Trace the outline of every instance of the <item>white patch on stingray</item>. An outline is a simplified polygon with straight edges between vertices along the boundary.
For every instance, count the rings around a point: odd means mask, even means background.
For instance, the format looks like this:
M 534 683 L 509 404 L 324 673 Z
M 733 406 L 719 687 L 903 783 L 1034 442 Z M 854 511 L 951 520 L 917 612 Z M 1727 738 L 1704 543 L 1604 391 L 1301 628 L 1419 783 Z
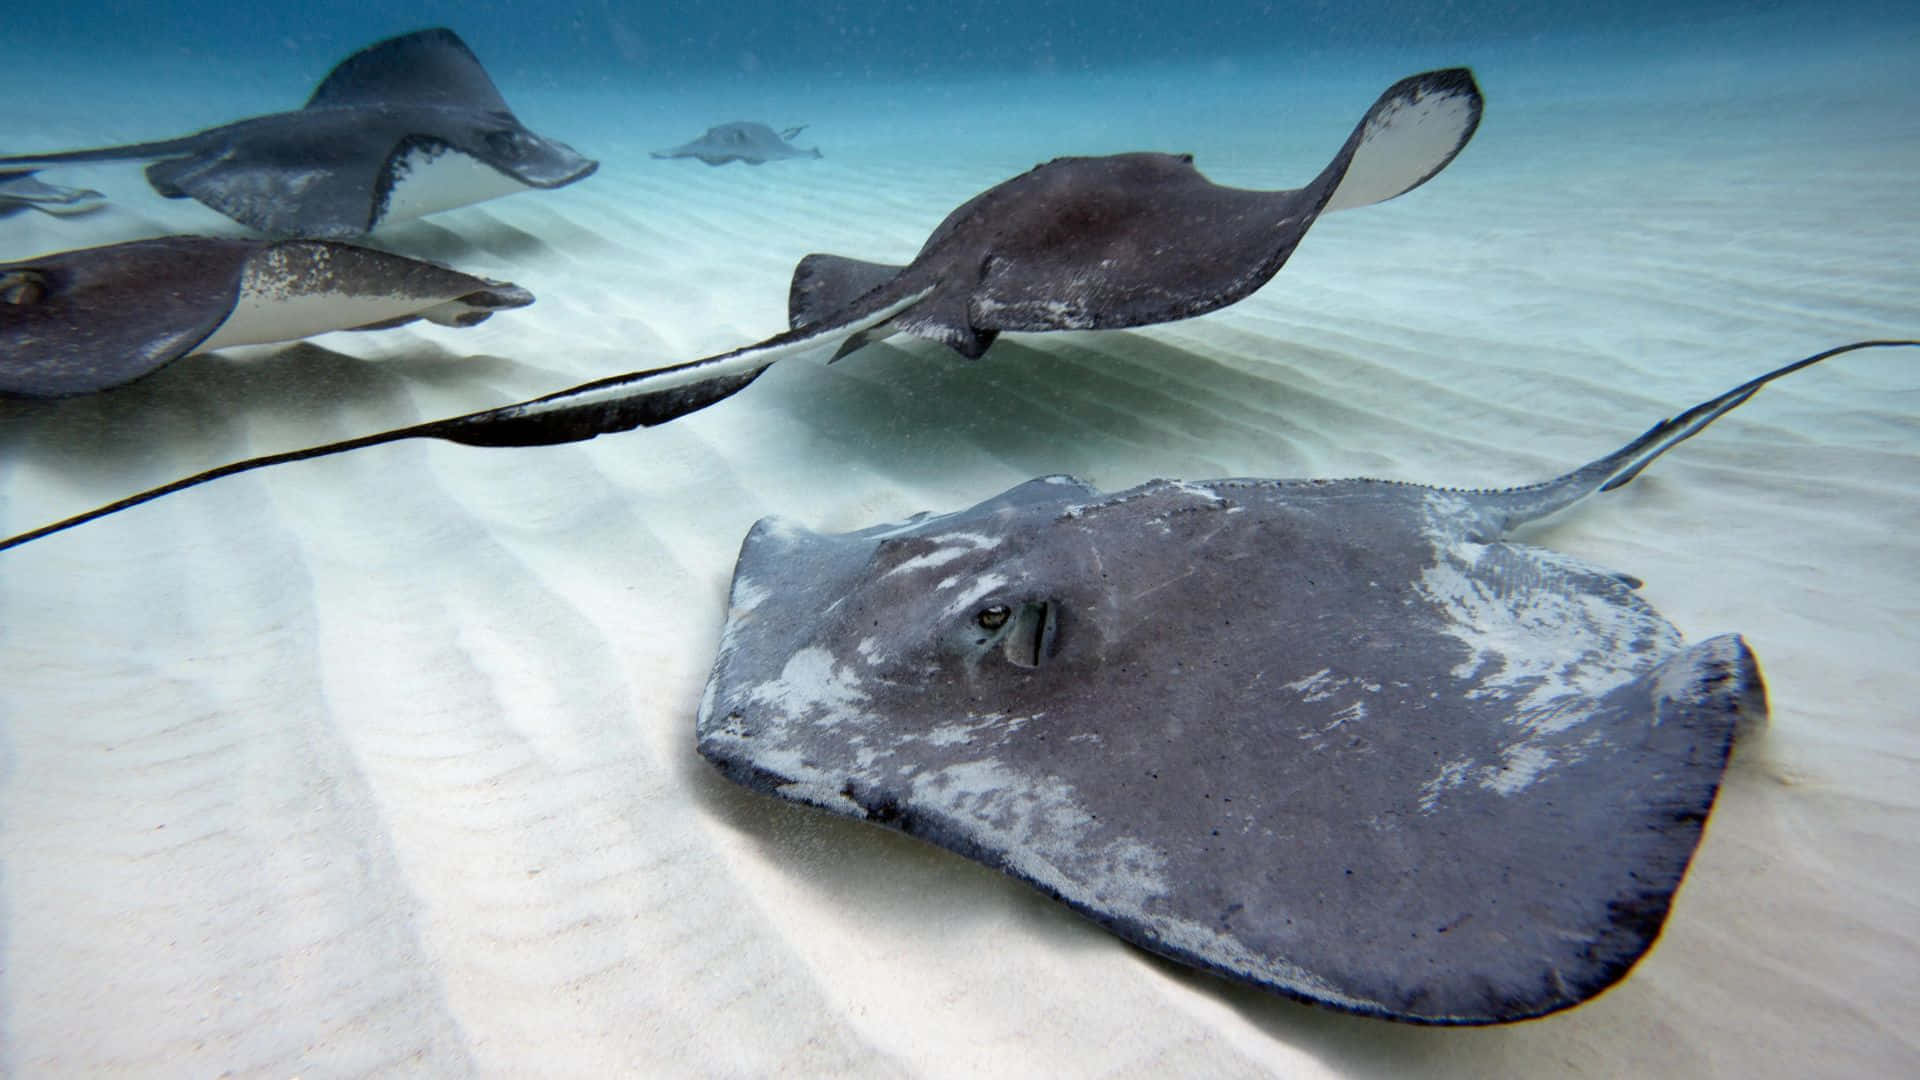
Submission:
M 779 677 L 759 683 L 746 693 L 746 700 L 769 709 L 767 719 L 781 727 L 803 717 L 810 723 L 830 726 L 847 719 L 870 719 L 865 707 L 870 698 L 856 678 L 839 665 L 828 650 L 814 645 L 795 652 L 785 664 Z
M 1183 480 L 1162 480 L 1163 490 L 1168 492 L 1189 495 L 1211 503 L 1220 503 L 1225 501 L 1223 496 L 1205 483 Z
M 1463 540 L 1446 526 L 1470 508 L 1459 496 L 1434 492 L 1427 495 L 1428 525 L 1423 533 L 1435 552 L 1435 562 L 1424 570 L 1415 589 L 1445 617 L 1443 632 L 1465 646 L 1468 656 L 1450 672 L 1457 680 L 1476 680 L 1467 697 L 1505 706 L 1516 738 L 1501 749 L 1499 762 L 1450 762 L 1421 789 L 1421 810 L 1432 813 L 1442 793 L 1472 778 L 1484 789 L 1507 797 L 1526 789 L 1559 765 L 1577 762 L 1583 748 L 1561 736 L 1590 717 L 1601 697 L 1648 671 L 1682 646 L 1680 634 L 1647 606 L 1586 590 L 1579 579 L 1609 575 L 1574 558 L 1542 549 L 1520 549 Z
M 1529 787 L 1556 764 L 1556 759 L 1544 748 L 1534 743 L 1523 743 L 1508 748 L 1504 753 L 1502 763 L 1497 767 L 1490 767 L 1480 770 L 1477 778 L 1481 787 L 1503 796 L 1512 796 Z
M 950 617 L 966 610 L 976 602 L 1008 584 L 1008 579 L 1002 575 L 989 573 L 976 578 L 962 591 L 948 602 L 942 613 L 942 617 Z M 956 579 L 950 578 L 942 582 L 940 587 L 943 591 L 958 583 Z
M 976 728 L 970 725 L 960 724 L 951 724 L 932 729 L 925 735 L 925 741 L 931 745 L 943 747 L 967 744 L 971 742 Z
M 333 289 L 319 292 L 311 284 L 334 280 L 329 268 L 336 251 L 323 245 L 293 243 L 265 249 L 246 261 L 235 303 L 225 319 L 194 351 L 209 352 L 224 348 L 297 340 L 326 332 L 357 328 L 439 309 L 460 295 L 454 292 L 430 296 L 401 293 L 351 293 Z
M 395 166 L 394 179 L 384 209 L 375 225 L 411 220 L 430 214 L 460 207 L 527 190 L 529 186 L 470 155 L 441 146 L 412 148 Z
M 728 656 L 735 648 L 740 627 L 748 615 L 771 595 L 770 591 L 755 584 L 745 577 L 737 577 L 730 594 L 730 609 L 722 629 L 721 638 L 717 651 L 720 656 Z
M 1464 92 L 1405 95 L 1389 103 L 1370 118 L 1347 171 L 1323 209 L 1323 213 L 1373 204 L 1398 196 L 1434 172 L 1460 146 L 1475 115 L 1470 95 Z
M 1419 805 L 1423 814 L 1431 814 L 1437 809 L 1440 798 L 1444 793 L 1457 787 L 1466 781 L 1473 764 L 1469 759 L 1456 759 L 1442 765 L 1435 776 L 1422 785 Z
M 1585 715 L 1584 706 L 1650 668 L 1683 645 L 1679 633 L 1646 606 L 1618 602 L 1583 590 L 1559 591 L 1549 582 L 1514 582 L 1511 589 L 1474 572 L 1483 560 L 1513 550 L 1464 540 L 1431 526 L 1424 532 L 1438 556 L 1415 585 L 1418 592 L 1447 618 L 1445 632 L 1466 647 L 1469 656 L 1450 673 L 1461 680 L 1480 676 L 1471 696 L 1511 698 L 1513 714 L 1533 731 L 1548 734 L 1566 730 Z M 1562 571 L 1570 577 L 1606 573 L 1565 555 L 1541 549 L 1525 549 L 1516 559 L 1549 575 Z M 1445 521 L 1456 496 L 1429 495 L 1430 520 Z
M 1330 678 L 1331 668 L 1322 668 L 1314 673 L 1289 683 L 1282 684 L 1282 688 L 1296 691 L 1306 695 L 1304 699 L 1311 701 L 1331 695 L 1331 690 L 1322 694 L 1321 689 L 1324 684 L 1330 682 L 1337 686 L 1342 680 Z
M 975 551 L 990 550 L 1004 542 L 1002 538 L 976 533 L 953 533 L 931 538 L 933 542 L 946 545 L 934 551 L 908 559 L 888 570 L 886 576 L 898 573 L 938 567 Z
M 892 747 L 882 748 L 874 748 L 865 736 L 856 736 L 849 741 L 849 747 L 853 750 L 857 769 L 864 773 L 869 773 L 877 762 L 897 755 L 897 749 Z
M 763 587 L 743 576 L 736 576 L 731 593 L 732 608 L 735 614 L 744 614 L 755 610 L 771 596 L 771 590 Z
M 947 724 L 932 730 L 920 738 L 932 745 L 941 747 L 970 744 L 983 735 L 1003 737 L 1019 732 L 1030 721 L 1039 719 L 1045 713 L 1037 713 L 1030 716 L 1013 716 L 1002 713 L 983 715 L 969 715 L 967 722 Z
M 1102 906 L 1145 920 L 1145 904 L 1170 890 L 1162 854 L 1133 838 L 1120 838 L 1093 850 L 1087 846 L 1096 821 L 1077 800 L 1073 787 L 1057 777 L 1036 777 L 991 759 L 959 763 L 913 778 L 911 803 L 956 822 L 993 852 L 1004 852 L 1011 869 L 1064 895 L 1088 897 Z

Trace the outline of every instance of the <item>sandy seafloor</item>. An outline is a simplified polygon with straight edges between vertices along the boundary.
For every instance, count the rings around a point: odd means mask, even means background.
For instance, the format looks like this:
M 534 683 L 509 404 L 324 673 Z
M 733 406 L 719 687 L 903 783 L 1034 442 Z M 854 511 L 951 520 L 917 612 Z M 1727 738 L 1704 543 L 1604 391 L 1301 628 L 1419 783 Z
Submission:
M 1920 357 L 1910 350 L 1850 355 L 1782 382 L 1624 488 L 1532 531 L 1530 539 L 1645 579 L 1644 594 L 1692 639 L 1744 632 L 1770 680 L 1772 726 L 1741 746 L 1663 938 L 1629 980 L 1576 1011 L 1503 1029 L 1427 1030 L 1337 1015 L 1194 974 L 1131 948 L 1016 882 L 913 840 L 735 789 L 694 754 L 692 729 L 740 537 L 766 513 L 833 531 L 971 503 L 1033 476 L 1067 471 L 1111 490 L 1154 477 L 1366 475 L 1450 485 L 1531 483 L 1610 450 L 1664 415 L 1800 355 L 1853 339 L 1920 333 L 1920 107 L 1910 35 L 1742 60 L 1603 48 L 1361 57 L 862 89 L 673 87 L 570 94 L 484 55 L 524 120 L 604 160 L 590 181 L 445 214 L 380 235 L 381 244 L 529 286 L 540 301 L 471 330 L 405 329 L 198 357 L 109 395 L 55 403 L 0 403 L 0 525 L 9 533 L 220 462 L 516 400 L 597 376 L 726 350 L 780 329 L 791 265 L 809 250 L 904 261 L 951 206 L 1053 154 L 1188 149 L 1220 183 L 1295 187 L 1318 170 L 1377 92 L 1401 74 L 1448 62 L 1474 62 L 1490 102 L 1478 139 L 1435 183 L 1393 203 L 1325 218 L 1271 285 L 1224 312 L 1142 331 L 1010 336 L 973 364 L 921 342 L 874 347 L 834 366 L 788 362 L 725 404 L 664 427 L 545 450 L 490 450 L 411 442 L 229 479 L 0 557 L 0 1068 L 19 1075 L 714 1074 L 1678 1075 L 1900 1075 L 1920 1054 Z M 148 80 L 164 53 L 115 90 L 82 86 L 9 116 L 8 148 L 51 148 L 159 137 L 297 103 L 325 63 L 223 90 Z M 0 259 L 170 232 L 239 232 L 197 203 L 159 200 L 130 164 L 50 174 L 109 192 L 113 207 L 89 218 L 0 220 Z M 717 170 L 645 153 L 743 116 L 808 128 L 825 160 Z

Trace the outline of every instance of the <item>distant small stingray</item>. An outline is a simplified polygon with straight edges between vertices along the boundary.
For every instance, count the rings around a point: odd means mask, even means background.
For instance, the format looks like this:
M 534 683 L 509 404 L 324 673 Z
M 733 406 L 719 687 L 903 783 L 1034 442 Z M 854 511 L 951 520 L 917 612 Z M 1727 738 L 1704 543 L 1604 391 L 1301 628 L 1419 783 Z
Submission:
M 329 331 L 384 329 L 422 318 L 449 326 L 473 326 L 499 310 L 531 304 L 533 296 L 515 285 L 470 276 L 432 263 L 330 241 L 258 241 L 176 236 L 59 253 L 0 266 L 0 394 L 43 397 L 89 393 L 128 383 L 182 356 L 234 346 L 289 341 Z
M 32 208 L 56 216 L 72 216 L 94 211 L 105 205 L 105 197 L 98 191 L 57 186 L 38 180 L 33 169 L 0 170 L 0 218 Z
M 655 159 L 696 158 L 713 167 L 737 161 L 756 166 L 774 160 L 793 158 L 820 159 L 822 155 L 818 149 L 800 149 L 790 142 L 806 125 L 791 127 L 777 134 L 763 123 L 740 121 L 711 127 L 700 138 L 673 148 L 650 154 Z
M 191 197 L 257 231 L 282 236 L 352 238 L 382 226 L 532 188 L 557 188 L 590 175 L 598 165 L 567 146 L 529 131 L 518 121 L 466 44 L 449 29 L 429 29 L 382 41 L 351 56 L 333 69 L 301 110 L 252 118 L 176 139 L 96 149 L 0 158 L 0 167 L 123 159 L 159 159 L 145 171 L 154 189 L 168 198 Z
M 739 555 L 722 642 L 697 717 L 698 750 L 731 779 L 754 789 L 909 833 L 1027 882 L 1140 947 L 1254 986 L 1355 1013 L 1426 1024 L 1491 1024 L 1573 1007 L 1617 982 L 1653 944 L 1700 838 L 1737 730 L 1766 718 L 1765 687 L 1747 644 L 1732 633 L 1689 647 L 1623 575 L 1508 539 L 1515 529 L 1617 486 L 1780 376 L 1851 349 L 1912 342 L 1868 342 L 1835 349 L 1781 368 L 1659 424 L 1620 450 L 1549 482 L 1504 490 L 1464 491 L 1371 480 L 1156 481 L 1112 495 L 1062 475 L 1031 481 L 967 510 L 829 536 L 774 518 L 755 525 Z
M 1380 203 L 1423 184 L 1456 157 L 1478 125 L 1483 99 L 1469 71 L 1450 68 L 1402 79 L 1379 97 L 1313 183 L 1294 191 L 1252 191 L 1216 186 L 1194 169 L 1189 156 L 1140 153 L 1055 160 L 980 194 L 947 216 L 912 262 L 903 268 L 816 254 L 800 262 L 790 289 L 791 330 L 756 344 L 687 363 L 607 377 L 528 401 L 222 466 L 139 494 L 25 535 L 42 535 L 223 476 L 409 438 L 434 438 L 476 446 L 549 445 L 663 423 L 727 398 L 781 359 L 812 355 L 837 357 L 897 331 L 939 340 L 970 358 L 982 354 L 1000 332 L 1131 327 L 1199 315 L 1241 300 L 1274 276 L 1321 211 Z

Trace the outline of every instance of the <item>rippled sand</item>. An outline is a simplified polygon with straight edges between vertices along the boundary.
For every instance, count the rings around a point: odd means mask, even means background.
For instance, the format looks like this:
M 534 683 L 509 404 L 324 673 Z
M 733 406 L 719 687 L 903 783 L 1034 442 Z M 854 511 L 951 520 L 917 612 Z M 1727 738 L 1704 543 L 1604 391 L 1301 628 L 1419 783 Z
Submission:
M 1771 729 L 1742 746 L 1661 944 L 1623 985 L 1579 1010 L 1502 1030 L 1428 1031 L 1339 1016 L 1196 976 L 1138 952 L 1013 881 L 911 840 L 742 792 L 697 759 L 691 732 L 739 539 L 766 513 L 833 530 L 966 505 L 1034 475 L 1069 471 L 1110 490 L 1156 476 L 1373 476 L 1472 487 L 1533 482 L 1611 450 L 1663 416 L 1785 361 L 1851 339 L 1920 333 L 1920 132 L 1911 110 L 1861 95 L 1614 100 L 1586 90 L 1504 85 L 1483 67 L 1490 107 L 1476 144 L 1437 182 L 1397 202 L 1324 219 L 1273 284 L 1226 312 L 1139 332 L 1011 336 L 974 364 L 922 343 L 875 347 L 833 366 L 785 363 L 729 402 L 666 427 L 545 450 L 398 444 L 218 482 L 0 557 L 0 1066 L 26 1073 L 457 1074 L 1047 1072 L 1536 1075 L 1891 1075 L 1915 1059 L 1920 972 L 1920 380 L 1913 351 L 1849 355 L 1779 384 L 1626 487 L 1563 516 L 1531 538 L 1645 579 L 1645 594 L 1692 639 L 1740 630 L 1761 657 L 1775 706 Z M 826 160 L 720 169 L 644 157 L 731 115 L 640 113 L 585 129 L 551 96 L 521 113 L 606 161 L 587 183 L 450 213 L 382 235 L 387 246 L 528 286 L 540 301 L 472 330 L 406 329 L 199 357 L 110 395 L 53 404 L 0 403 L 0 531 L 17 531 L 212 464 L 520 399 L 600 375 L 721 351 L 779 330 L 792 263 L 814 249 L 903 262 L 951 206 L 1048 153 L 1012 137 L 968 157 L 930 149 L 960 123 L 837 135 L 813 117 Z M 1062 150 L 1187 149 L 1222 183 L 1291 187 L 1315 173 L 1372 95 L 1363 87 L 1285 115 L 1265 156 L 1250 133 L 1131 134 L 1117 104 Z M 174 231 L 234 231 L 212 212 L 147 193 L 133 165 L 66 173 L 118 201 L 91 219 L 0 221 L 0 259 Z M 130 121 L 89 131 L 78 109 L 32 144 L 160 134 Z

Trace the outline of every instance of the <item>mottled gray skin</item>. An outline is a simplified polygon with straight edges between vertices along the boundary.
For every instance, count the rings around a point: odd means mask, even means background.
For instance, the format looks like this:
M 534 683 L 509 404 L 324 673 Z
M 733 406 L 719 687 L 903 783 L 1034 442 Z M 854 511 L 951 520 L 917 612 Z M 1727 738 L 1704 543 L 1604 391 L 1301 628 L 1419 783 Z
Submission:
M 819 159 L 823 156 L 818 149 L 804 149 L 793 145 L 791 141 L 805 125 L 786 129 L 778 134 L 763 123 L 741 121 L 710 127 L 700 138 L 667 150 L 654 152 L 650 155 L 656 159 L 695 158 L 710 166 L 718 166 L 737 161 L 758 166 L 770 161 L 797 158 Z
M 798 264 L 790 286 L 789 317 L 791 327 L 831 326 L 930 287 L 933 293 L 883 329 L 852 337 L 838 356 L 897 331 L 935 340 L 972 359 L 984 353 L 1000 332 L 1135 327 L 1200 315 L 1238 302 L 1277 274 L 1336 192 L 1347 194 L 1336 206 L 1366 205 L 1395 197 L 1424 183 L 1454 159 L 1476 130 L 1483 102 L 1469 70 L 1449 69 L 1404 78 L 1380 96 L 1321 174 L 1300 190 L 1260 191 L 1217 186 L 1194 168 L 1192 155 L 1151 153 L 1056 159 L 973 197 L 940 223 L 910 265 L 896 266 L 822 254 L 809 255 Z M 1430 136 L 1442 125 L 1447 137 L 1436 142 Z
M 525 290 L 399 255 L 327 241 L 259 241 L 176 236 L 59 253 L 0 265 L 0 394 L 46 397 L 91 393 L 127 383 L 197 350 L 226 322 L 249 279 L 255 292 L 284 302 L 334 296 L 343 314 L 329 329 L 383 329 L 424 317 L 456 325 L 475 325 L 496 310 L 525 306 L 534 300 Z M 356 322 L 348 298 L 367 295 L 401 298 L 414 313 L 369 325 Z
M 754 526 L 739 556 L 723 639 L 696 725 L 700 752 L 743 785 L 901 830 L 1026 880 L 1139 946 L 1228 977 L 1346 1011 L 1427 1024 L 1480 1024 L 1524 1019 L 1573 1006 L 1617 982 L 1653 943 L 1700 836 L 1738 727 L 1765 719 L 1765 693 L 1754 657 L 1734 634 L 1689 647 L 1624 576 L 1506 538 L 1511 529 L 1620 481 L 1752 394 L 1754 383 L 1653 429 L 1624 450 L 1550 483 L 1498 492 L 1463 492 L 1371 480 L 1154 482 L 1110 496 L 1064 476 L 1032 481 L 966 511 L 830 536 L 770 518 Z
M 77 189 L 49 184 L 39 180 L 32 169 L 0 170 L 0 219 L 32 208 L 58 217 L 83 214 L 99 209 L 106 200 L 101 193 L 90 189 Z
M 0 158 L 0 166 L 126 159 L 160 159 L 146 169 L 154 190 L 170 198 L 190 197 L 247 226 L 270 235 L 352 239 L 375 229 L 387 215 L 389 195 L 406 178 L 409 162 L 446 153 L 462 153 L 529 188 L 555 188 L 584 178 L 598 167 L 566 145 L 529 131 L 518 121 L 468 47 L 451 30 L 429 29 L 380 42 L 347 58 L 328 75 L 302 110 L 247 119 L 177 139 L 90 150 Z

